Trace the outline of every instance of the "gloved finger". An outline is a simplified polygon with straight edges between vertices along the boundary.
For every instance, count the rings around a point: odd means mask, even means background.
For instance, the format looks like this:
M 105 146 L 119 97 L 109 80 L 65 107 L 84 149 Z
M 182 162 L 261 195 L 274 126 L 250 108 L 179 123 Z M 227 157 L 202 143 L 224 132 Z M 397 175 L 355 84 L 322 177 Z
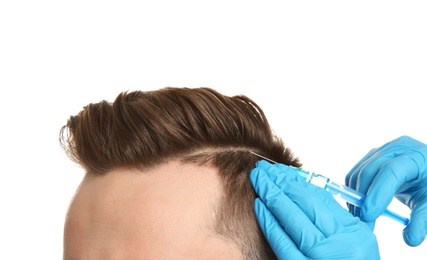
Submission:
M 368 190 L 371 183 L 382 166 L 386 161 L 394 158 L 390 155 L 391 156 L 383 156 L 377 157 L 373 156 L 368 159 L 359 165 L 359 167 L 353 172 L 349 178 L 346 178 L 346 185 L 351 188 L 356 190 L 366 195 L 367 190 Z
M 306 183 L 298 178 L 296 180 L 292 179 L 285 179 L 281 184 L 282 191 L 295 203 L 299 206 L 317 228 L 326 237 L 336 233 L 344 227 L 354 224 L 355 218 L 336 201 L 332 195 L 327 191 L 318 187 Z
M 264 235 L 267 239 L 270 245 L 276 256 L 280 259 L 307 259 L 304 255 L 293 241 L 284 230 L 281 225 L 276 218 L 268 209 L 262 201 L 258 197 L 255 201 L 254 206 L 255 212 L 261 229 Z
M 270 179 L 274 180 L 277 178 L 286 174 L 291 174 L 298 175 L 295 169 L 291 167 L 284 164 L 276 163 L 277 164 L 272 164 L 268 162 L 265 160 L 261 160 L 256 162 L 256 168 L 262 170 L 267 173 L 267 174 L 270 178 Z M 282 167 L 278 167 L 279 164 Z
M 377 150 L 378 149 L 373 149 L 361 159 L 347 174 L 345 178 L 345 185 L 355 190 L 357 190 L 359 178 L 359 176 L 363 170 L 363 169 L 368 162 L 369 161 L 373 159 L 373 155 Z M 355 206 L 351 204 L 347 203 L 347 205 L 349 212 L 353 214 L 355 216 L 359 216 L 360 210 Z M 370 178 L 366 177 L 372 180 L 373 176 Z
M 294 177 L 294 180 L 299 183 L 305 183 L 302 185 L 312 192 L 314 197 L 320 200 L 330 209 L 331 213 L 335 215 L 336 219 L 338 219 L 341 224 L 345 226 L 353 224 L 355 220 L 353 216 L 342 206 L 338 203 L 331 193 L 325 190 L 313 185 L 309 184 L 302 178 Z M 292 189 L 287 188 L 288 182 L 285 181 L 278 178 L 274 180 L 275 184 L 279 186 L 282 190 L 286 191 Z M 272 167 L 276 167 L 280 170 L 290 168 L 283 164 L 276 164 Z M 298 173 L 294 172 L 287 172 L 289 177 Z M 272 178 L 270 172 L 267 173 L 270 179 Z M 330 233 L 325 230 L 324 229 L 325 235 Z M 320 230 L 324 230 L 320 227 L 319 228 Z M 331 231 L 335 232 L 336 230 Z
M 302 252 L 306 252 L 311 248 L 319 241 L 324 238 L 324 236 L 311 221 L 303 210 L 286 195 L 284 194 L 282 190 L 269 179 L 265 172 L 260 169 L 254 168 L 250 174 L 250 179 L 255 190 L 261 200 L 269 210 L 278 220 L 280 224 L 286 232 L 299 247 Z
M 362 159 L 358 161 L 358 163 L 354 165 L 350 171 L 348 173 L 345 178 L 345 185 L 349 186 L 350 178 L 354 177 L 354 175 L 357 175 L 360 171 L 361 166 L 369 160 L 378 149 L 379 148 L 373 148 L 375 149 L 371 149 Z M 350 187 L 353 188 L 355 187 Z
M 339 204 L 329 192 L 316 186 L 309 184 L 300 176 L 294 168 L 279 163 L 275 164 L 272 164 L 265 162 L 259 162 L 260 169 L 265 169 L 268 177 L 286 194 L 295 202 L 294 198 L 300 198 L 299 202 L 297 203 L 322 233 L 326 236 L 333 234 L 343 226 L 354 224 L 354 219 L 352 215 Z M 293 185 L 292 182 L 297 182 L 299 185 Z
M 354 205 L 347 202 L 346 204 L 349 212 L 354 216 L 360 216 L 356 214 L 358 214 L 358 212 L 356 212 L 357 207 L 354 206 Z
M 364 162 L 359 164 L 357 169 L 353 169 L 353 172 L 346 176 L 346 185 L 351 188 L 355 189 L 364 194 L 369 190 L 377 175 L 384 163 L 394 157 L 390 156 L 384 156 L 376 157 L 372 155 L 371 157 L 366 159 Z M 348 208 L 350 213 L 354 216 L 358 217 L 367 224 L 369 228 L 373 231 L 375 227 L 375 221 L 378 216 L 373 218 L 366 218 L 362 216 L 362 210 L 358 207 L 347 203 Z M 394 195 L 394 191 L 393 193 L 388 194 L 388 198 L 392 199 Z M 377 149 L 371 150 L 371 154 L 375 154 Z M 385 207 L 387 207 L 390 202 L 388 202 Z M 366 201 L 365 199 L 364 204 L 365 206 Z
M 345 183 L 346 185 L 363 193 L 367 192 L 373 180 L 372 178 L 379 172 L 382 167 L 386 162 L 395 158 L 398 158 L 408 153 L 419 153 L 420 156 L 416 156 L 413 158 L 420 168 L 426 168 L 426 157 L 422 154 L 427 154 L 427 146 L 416 140 L 407 136 L 403 136 L 387 143 L 380 147 L 372 150 L 361 160 L 353 168 L 347 175 Z
M 368 227 L 369 227 L 371 231 L 374 231 L 376 221 L 375 220 L 371 221 L 365 221 L 360 218 L 360 217 L 361 213 L 360 214 L 361 210 L 359 207 L 352 205 L 351 205 L 353 208 L 353 212 L 351 212 L 352 215 L 358 217 L 365 223 L 366 223 Z
M 345 185 L 349 187 L 357 190 L 365 194 L 369 186 L 370 185 L 361 184 L 358 182 L 362 179 L 366 179 L 365 183 L 370 183 L 375 175 L 376 172 L 378 172 L 383 163 L 389 159 L 399 155 L 399 149 L 393 146 L 394 143 L 401 141 L 402 137 L 401 137 L 384 144 L 377 148 L 371 149 L 349 172 L 346 176 L 345 181 Z M 364 173 L 363 177 L 359 176 Z
M 374 181 L 375 177 L 380 170 L 382 165 L 390 158 L 388 157 L 381 157 L 377 158 L 375 157 L 371 157 L 366 161 L 362 164 L 359 165 L 358 171 L 353 172 L 351 177 L 347 178 L 346 185 L 351 188 L 360 192 L 365 195 L 369 189 L 372 182 Z M 352 214 L 359 217 L 361 216 L 361 211 L 359 207 L 353 205 L 348 208 Z
M 310 190 L 316 189 L 318 188 L 307 183 L 304 178 L 300 176 L 295 168 L 280 163 L 272 164 L 264 160 L 261 160 L 256 163 L 258 169 L 260 169 L 265 172 L 270 179 L 280 188 L 283 190 L 282 184 L 285 184 L 287 181 L 284 179 L 290 178 L 298 181 L 301 185 Z
M 287 172 L 289 173 L 280 174 L 280 177 L 275 175 L 272 177 L 276 177 L 274 184 L 293 201 L 324 236 L 329 236 L 335 233 L 343 227 L 343 221 L 350 221 L 352 224 L 353 217 L 336 202 L 332 196 L 327 191 L 306 183 L 304 179 L 294 172 Z M 267 173 L 261 170 L 258 174 L 263 178 L 268 178 L 271 182 L 272 171 L 267 172 Z M 277 164 L 272 166 L 272 168 L 278 168 Z M 270 205 L 266 203 L 269 208 L 271 211 Z M 333 210 L 329 207 L 333 205 Z
M 353 189 L 362 193 L 362 194 L 366 194 L 368 190 L 376 175 L 381 168 L 382 165 L 388 160 L 393 157 L 387 156 L 380 156 L 378 157 L 374 156 L 369 157 L 364 162 L 359 164 L 359 166 L 346 176 L 346 180 L 345 185 Z M 355 216 L 360 216 L 361 211 L 357 206 L 351 205 L 348 210 Z
M 406 183 L 418 178 L 419 172 L 419 165 L 417 162 L 421 156 L 419 152 L 411 152 L 392 159 L 383 164 L 380 170 L 372 182 L 366 194 L 365 200 L 361 209 L 361 218 L 365 221 L 373 221 L 381 215 L 391 202 L 395 194 L 402 185 L 404 183 Z
M 331 193 L 323 189 L 313 186 L 313 195 L 315 198 L 319 198 L 330 210 L 337 222 L 340 224 L 336 226 L 337 229 L 332 231 L 336 233 L 338 229 L 342 227 L 343 226 L 348 226 L 352 225 L 360 219 L 356 218 L 349 212 L 340 204 L 338 202 Z M 320 219 L 317 221 L 321 222 L 325 221 L 326 222 L 325 220 Z M 328 234 L 331 235 L 332 233 Z
M 425 240 L 427 232 L 427 204 L 422 204 L 421 202 L 420 206 L 414 207 L 411 213 L 411 218 L 410 222 L 403 232 L 403 237 L 406 244 L 410 246 L 417 246 L 421 244 Z
M 410 149 L 416 150 L 421 149 L 427 149 L 425 145 L 417 140 L 407 136 L 402 136 L 395 139 L 389 142 L 388 142 L 377 148 L 372 149 L 361 159 L 359 161 L 349 172 L 346 177 L 345 184 L 349 186 L 349 178 L 352 178 L 354 174 L 358 175 L 361 170 L 360 170 L 366 162 L 370 161 L 374 158 L 380 158 L 387 155 L 387 154 L 392 155 L 391 158 L 396 157 Z
M 354 205 L 347 202 L 346 204 L 349 212 L 354 216 L 359 216 L 355 214 L 357 213 L 355 212 L 356 208 Z
M 260 170 L 261 168 L 273 182 L 281 188 L 284 189 L 280 186 L 286 182 L 285 178 L 286 179 L 293 179 L 300 182 L 302 186 L 306 187 L 307 188 L 311 188 L 308 186 L 313 186 L 307 184 L 304 178 L 300 176 L 296 170 L 296 169 L 286 165 L 277 163 L 278 164 L 271 164 L 265 161 L 260 161 L 256 163 L 259 167 Z

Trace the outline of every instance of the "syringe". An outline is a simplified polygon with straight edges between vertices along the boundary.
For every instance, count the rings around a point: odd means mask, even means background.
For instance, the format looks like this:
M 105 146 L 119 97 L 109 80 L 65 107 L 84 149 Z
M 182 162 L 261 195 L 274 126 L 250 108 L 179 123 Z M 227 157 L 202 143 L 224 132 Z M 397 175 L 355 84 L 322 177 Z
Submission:
M 313 172 L 308 172 L 303 170 L 299 168 L 292 167 L 297 171 L 299 175 L 306 179 L 307 182 L 323 189 L 325 189 L 334 195 L 357 207 L 361 207 L 364 201 L 365 195 L 355 190 L 331 180 L 329 178 Z M 405 225 L 405 226 L 409 224 L 409 219 L 402 216 L 387 209 L 386 209 L 382 215 L 388 217 L 401 223 Z
M 346 186 L 333 181 L 329 178 L 313 172 L 308 172 L 296 167 L 291 167 L 296 170 L 298 174 L 304 178 L 307 182 L 320 188 L 325 189 L 335 196 L 336 196 L 353 205 L 359 207 L 361 207 L 365 198 L 365 195 L 357 191 Z M 386 216 L 403 224 L 406 226 L 409 224 L 409 219 L 391 211 L 386 209 L 382 215 Z M 278 163 L 277 162 L 252 151 L 249 152 L 275 164 Z

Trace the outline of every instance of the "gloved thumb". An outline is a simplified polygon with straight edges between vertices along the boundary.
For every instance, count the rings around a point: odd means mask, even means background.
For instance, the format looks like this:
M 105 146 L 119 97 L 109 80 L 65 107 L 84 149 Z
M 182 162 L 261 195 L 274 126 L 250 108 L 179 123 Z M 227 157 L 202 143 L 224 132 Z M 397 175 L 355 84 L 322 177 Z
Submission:
M 410 246 L 417 246 L 421 244 L 425 239 L 427 231 L 427 204 L 424 204 L 419 207 L 416 207 L 412 210 L 410 223 L 408 225 L 403 231 L 403 237 L 406 244 Z

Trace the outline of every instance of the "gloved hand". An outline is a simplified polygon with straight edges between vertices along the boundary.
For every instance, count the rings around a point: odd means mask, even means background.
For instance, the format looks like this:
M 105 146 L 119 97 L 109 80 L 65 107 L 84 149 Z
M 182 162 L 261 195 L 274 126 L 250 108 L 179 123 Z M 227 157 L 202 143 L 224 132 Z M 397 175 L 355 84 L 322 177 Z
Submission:
M 403 232 L 404 241 L 411 246 L 418 246 L 424 241 L 427 231 L 427 145 L 408 136 L 403 136 L 374 149 L 373 149 L 362 158 L 351 170 L 346 177 L 345 184 L 350 187 L 366 194 L 365 201 L 360 209 L 349 205 L 350 210 L 355 216 L 359 216 L 363 221 L 370 222 L 371 229 L 373 229 L 376 218 L 381 215 L 391 202 L 394 196 L 411 209 L 411 215 L 410 222 Z
M 358 218 L 353 216 L 336 201 L 331 194 L 324 190 L 309 184 L 292 168 L 282 164 L 271 164 L 266 161 L 262 160 L 256 163 L 256 167 L 250 172 L 250 179 L 255 190 L 259 197 L 255 201 L 255 212 L 262 231 L 279 259 L 347 259 L 380 259 L 376 237 L 365 223 Z

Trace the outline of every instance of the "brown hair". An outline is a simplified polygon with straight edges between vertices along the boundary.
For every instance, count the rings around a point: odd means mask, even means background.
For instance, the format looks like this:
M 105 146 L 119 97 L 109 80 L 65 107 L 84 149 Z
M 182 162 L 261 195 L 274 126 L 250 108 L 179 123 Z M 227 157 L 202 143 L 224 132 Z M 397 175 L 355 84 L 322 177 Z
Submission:
M 70 117 L 66 125 L 60 129 L 60 143 L 69 157 L 80 165 L 90 174 L 103 174 L 116 168 L 128 168 L 147 169 L 171 159 L 178 159 L 186 163 L 194 163 L 200 165 L 212 165 L 218 169 L 223 186 L 223 197 L 215 213 L 214 231 L 220 236 L 237 244 L 241 250 L 246 259 L 277 259 L 274 255 L 258 226 L 254 212 L 253 203 L 256 195 L 247 176 L 259 158 L 247 151 L 252 150 L 276 161 L 297 167 L 301 166 L 300 162 L 273 132 L 261 108 L 251 99 L 242 95 L 228 97 L 210 88 L 179 88 L 168 87 L 155 91 L 136 91 L 120 93 L 113 103 L 103 101 L 86 106 L 78 115 Z

